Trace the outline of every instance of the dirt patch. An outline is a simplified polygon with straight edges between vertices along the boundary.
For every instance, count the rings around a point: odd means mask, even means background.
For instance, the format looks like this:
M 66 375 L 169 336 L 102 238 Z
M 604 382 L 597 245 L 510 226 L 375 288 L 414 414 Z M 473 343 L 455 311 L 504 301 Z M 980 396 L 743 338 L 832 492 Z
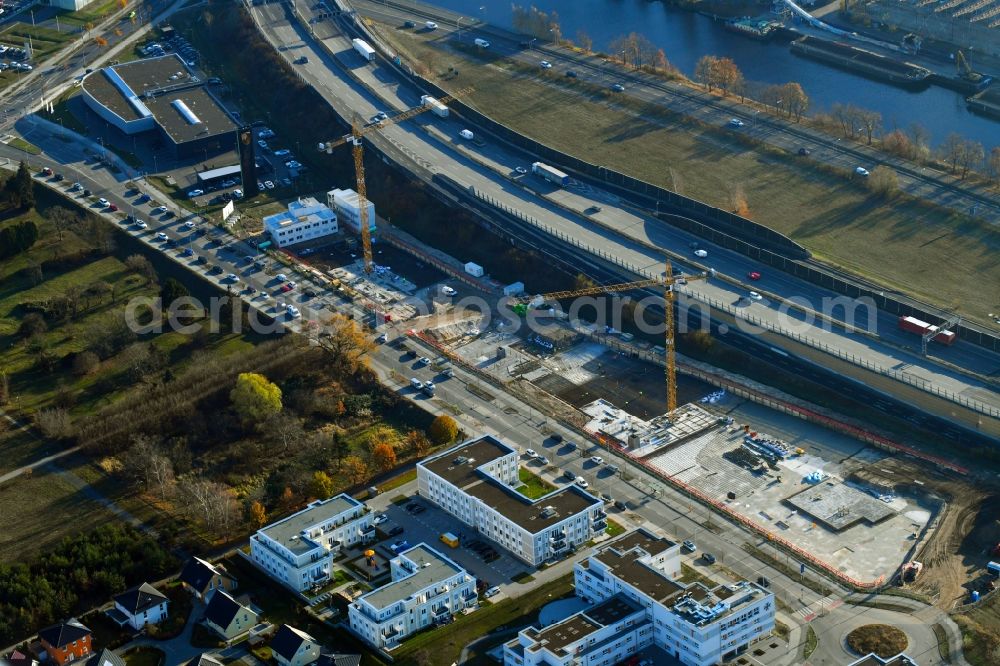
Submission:
M 1000 503 L 1000 495 L 964 479 L 944 474 L 908 459 L 891 458 L 857 471 L 858 478 L 875 485 L 943 500 L 944 506 L 925 542 L 916 551 L 914 558 L 924 564 L 923 574 L 908 589 L 928 597 L 941 609 L 950 610 L 958 602 L 968 598 L 969 591 L 975 586 L 989 558 L 988 554 L 1000 540 L 1000 525 L 996 518 Z
M 885 660 L 904 651 L 909 642 L 904 632 L 897 628 L 890 625 L 878 624 L 860 626 L 849 633 L 846 640 L 851 649 L 857 654 L 862 655 L 874 653 Z

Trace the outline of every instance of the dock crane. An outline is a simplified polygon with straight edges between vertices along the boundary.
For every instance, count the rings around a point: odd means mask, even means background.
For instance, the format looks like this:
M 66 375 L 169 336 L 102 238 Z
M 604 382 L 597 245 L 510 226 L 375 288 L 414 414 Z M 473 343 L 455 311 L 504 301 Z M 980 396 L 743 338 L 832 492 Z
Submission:
M 370 274 L 372 270 L 372 252 L 363 159 L 362 137 L 378 131 L 390 125 L 399 123 L 427 111 L 429 107 L 421 105 L 364 126 L 363 121 L 358 115 L 353 118 L 351 124 L 351 132 L 338 139 L 319 144 L 319 149 L 329 154 L 336 148 L 347 143 L 351 143 L 356 176 L 360 230 L 362 241 L 365 273 Z M 443 104 L 472 92 L 473 88 L 469 87 L 455 92 L 438 100 Z
M 665 372 L 667 392 L 667 414 L 672 414 L 677 407 L 675 336 L 673 307 L 675 300 L 674 286 L 691 281 L 708 279 L 709 273 L 686 276 L 674 277 L 670 260 L 665 261 L 666 268 L 663 277 L 608 285 L 600 285 L 579 289 L 555 292 L 534 296 L 524 296 L 511 299 L 514 304 L 514 311 L 522 314 L 527 311 L 527 306 L 553 300 L 606 293 L 612 293 L 656 286 L 664 287 L 665 313 L 665 343 L 666 367 Z

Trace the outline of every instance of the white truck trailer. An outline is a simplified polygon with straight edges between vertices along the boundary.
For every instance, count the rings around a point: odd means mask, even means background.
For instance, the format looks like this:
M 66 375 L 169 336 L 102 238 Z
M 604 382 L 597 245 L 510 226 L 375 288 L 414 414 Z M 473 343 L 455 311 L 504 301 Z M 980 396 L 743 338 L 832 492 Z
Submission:
M 352 41 L 353 48 L 367 61 L 374 61 L 376 52 L 366 41 L 355 37 Z
M 443 118 L 448 117 L 449 113 L 448 107 L 432 96 L 425 95 L 421 97 L 421 102 L 423 106 L 429 107 L 430 111 L 436 115 Z

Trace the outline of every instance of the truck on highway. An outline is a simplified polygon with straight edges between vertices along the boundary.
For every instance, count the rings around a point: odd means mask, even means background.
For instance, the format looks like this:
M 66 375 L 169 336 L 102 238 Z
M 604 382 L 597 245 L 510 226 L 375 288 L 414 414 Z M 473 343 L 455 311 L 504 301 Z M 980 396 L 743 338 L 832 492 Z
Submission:
M 569 176 L 559 170 L 540 162 L 534 162 L 532 165 L 532 173 L 544 179 L 561 186 L 567 186 L 570 181 Z
M 924 335 L 940 329 L 938 327 L 911 316 L 901 316 L 898 321 L 899 329 L 920 335 Z M 957 338 L 954 332 L 946 330 L 942 330 L 931 339 L 945 345 L 953 345 Z
M 355 38 L 352 41 L 353 48 L 367 61 L 374 61 L 376 52 L 366 41 L 361 39 Z
M 421 104 L 424 106 L 429 108 L 431 112 L 438 116 L 443 118 L 448 117 L 449 113 L 448 107 L 432 96 L 426 95 L 421 96 Z

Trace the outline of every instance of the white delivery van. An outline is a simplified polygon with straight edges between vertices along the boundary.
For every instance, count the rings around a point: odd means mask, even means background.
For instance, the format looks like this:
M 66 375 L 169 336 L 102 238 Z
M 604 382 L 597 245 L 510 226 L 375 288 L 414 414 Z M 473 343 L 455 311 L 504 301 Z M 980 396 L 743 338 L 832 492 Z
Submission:
M 426 29 L 429 30 L 435 30 L 438 26 L 435 22 L 431 21 L 427 21 L 425 24 Z
M 490 48 L 490 42 L 484 39 L 477 38 L 474 41 L 475 45 L 481 48 Z

